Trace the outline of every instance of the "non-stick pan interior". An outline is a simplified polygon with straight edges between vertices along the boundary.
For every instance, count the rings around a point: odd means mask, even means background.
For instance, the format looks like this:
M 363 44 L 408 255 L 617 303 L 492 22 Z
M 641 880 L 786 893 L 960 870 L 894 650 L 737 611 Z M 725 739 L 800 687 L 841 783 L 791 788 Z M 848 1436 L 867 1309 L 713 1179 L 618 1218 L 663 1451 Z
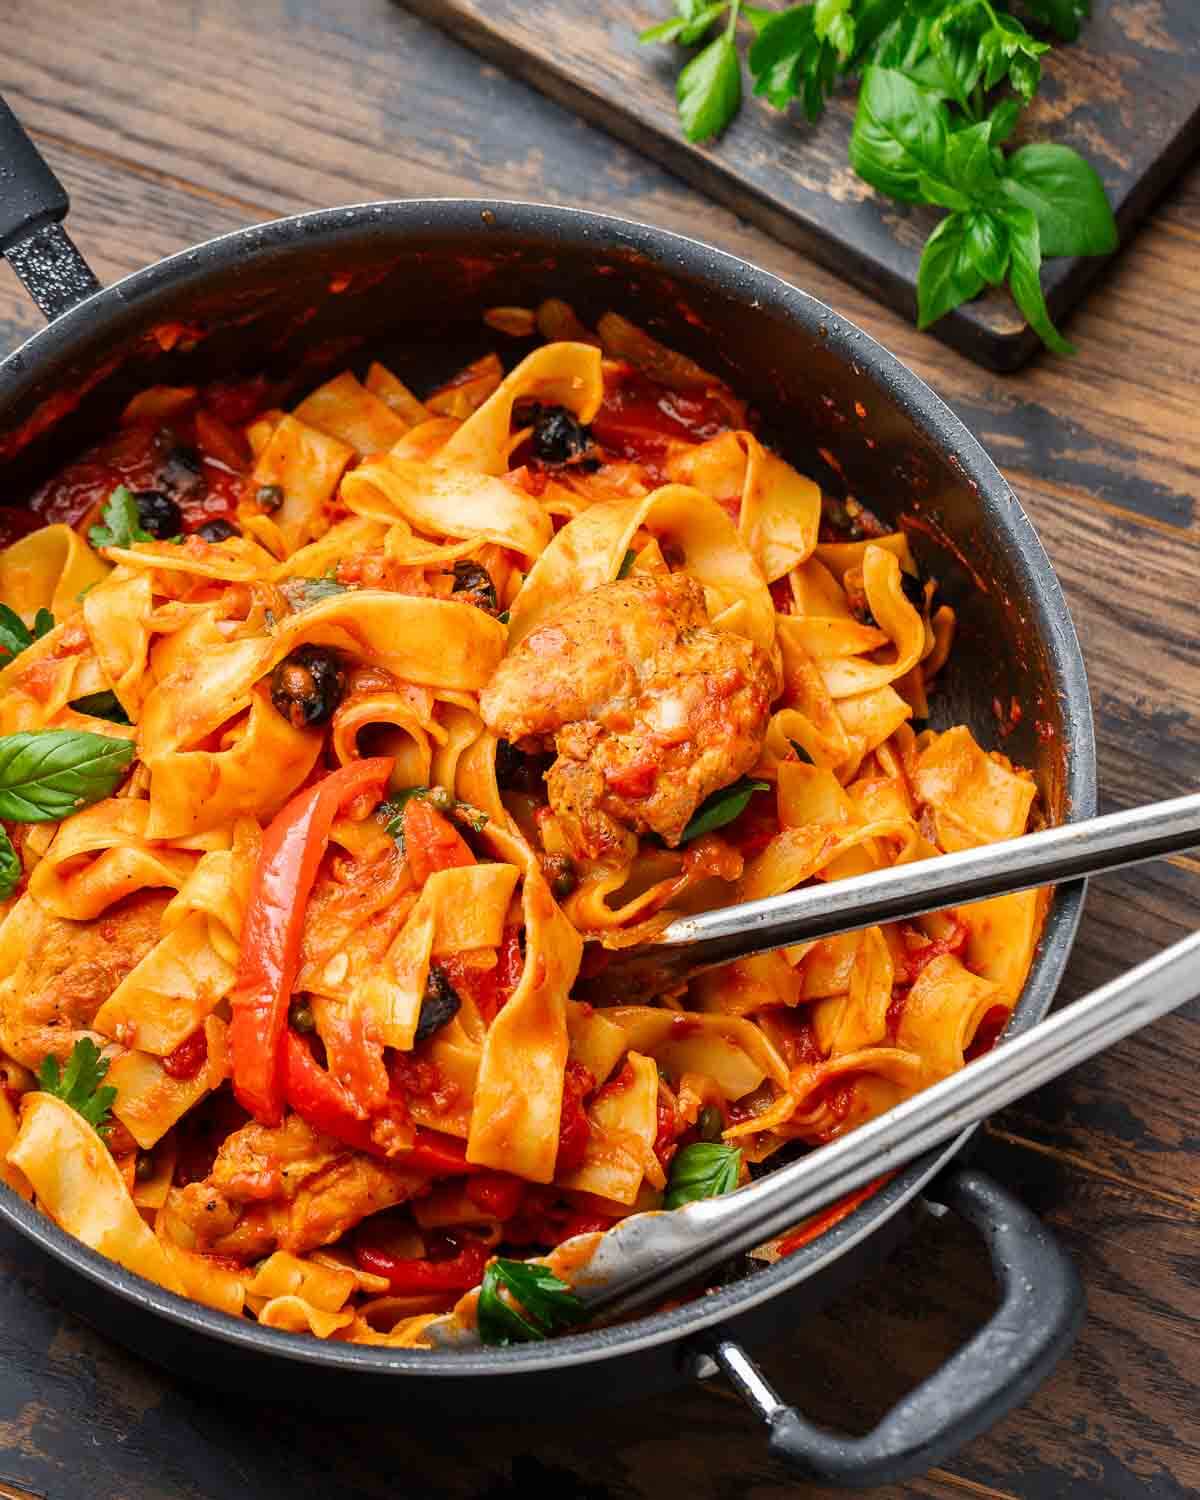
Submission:
M 727 379 L 760 413 L 764 433 L 796 466 L 907 528 L 916 554 L 959 616 L 959 638 L 931 709 L 934 725 L 966 722 L 981 742 L 1034 769 L 1049 822 L 1093 811 L 1095 771 L 1087 685 L 1066 606 L 1036 537 L 1003 480 L 952 414 L 914 377 L 862 333 L 786 284 L 721 253 L 652 229 L 561 209 L 444 201 L 339 209 L 245 230 L 155 265 L 76 308 L 0 365 L 0 472 L 5 503 L 19 503 L 40 479 L 110 427 L 129 395 L 150 383 L 186 384 L 262 370 L 291 382 L 295 399 L 331 371 L 381 357 L 420 393 L 487 348 L 513 363 L 529 346 L 483 325 L 486 308 L 564 298 L 586 322 L 614 309 Z M 1014 1025 L 1029 1025 L 1044 1013 L 1065 963 L 1082 898 L 1079 888 L 1060 893 Z M 904 1201 L 924 1171 L 919 1163 L 860 1211 L 833 1238 L 849 1242 Z M 783 1287 L 828 1261 L 828 1237 L 753 1280 Z M 616 1353 L 623 1337 L 617 1331 L 569 1341 Z

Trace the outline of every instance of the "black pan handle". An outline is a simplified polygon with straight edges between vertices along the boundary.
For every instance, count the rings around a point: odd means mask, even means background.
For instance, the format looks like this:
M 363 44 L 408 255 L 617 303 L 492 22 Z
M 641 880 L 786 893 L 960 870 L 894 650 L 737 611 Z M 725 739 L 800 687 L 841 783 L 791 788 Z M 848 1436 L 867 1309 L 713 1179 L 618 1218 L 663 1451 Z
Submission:
M 699 1342 L 702 1350 L 724 1371 L 738 1392 L 769 1426 L 771 1452 L 799 1475 L 852 1489 L 913 1479 L 948 1457 L 1030 1395 L 1070 1345 L 1083 1318 L 1084 1294 L 1076 1269 L 1049 1231 L 1003 1187 L 979 1170 L 953 1168 L 926 1197 L 933 1206 L 944 1205 L 978 1229 L 987 1244 L 1002 1303 L 987 1324 L 943 1366 L 895 1406 L 873 1431 L 859 1439 L 818 1427 L 782 1400 L 741 1346 L 717 1331 Z
M 69 207 L 69 196 L 9 107 L 0 98 L 0 250 L 42 312 L 51 320 L 100 289 L 100 284 L 60 224 Z

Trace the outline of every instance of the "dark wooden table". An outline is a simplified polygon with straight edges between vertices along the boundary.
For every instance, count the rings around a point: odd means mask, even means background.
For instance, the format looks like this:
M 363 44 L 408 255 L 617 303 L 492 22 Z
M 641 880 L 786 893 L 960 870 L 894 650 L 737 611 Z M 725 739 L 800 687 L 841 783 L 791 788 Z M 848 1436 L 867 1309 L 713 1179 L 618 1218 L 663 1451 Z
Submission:
M 72 232 L 105 281 L 225 229 L 314 206 L 417 194 L 495 194 L 587 205 L 690 232 L 763 264 L 832 303 L 904 357 L 948 399 L 1004 468 L 1030 511 L 1068 591 L 1090 668 L 1100 738 L 1102 803 L 1109 809 L 1194 788 L 1200 760 L 1200 520 L 1196 499 L 1200 474 L 1200 169 L 1184 176 L 1068 329 L 1082 351 L 1073 362 L 1043 359 L 1017 377 L 987 376 L 835 279 L 471 55 L 387 0 L 6 0 L 0 11 L 0 85 L 73 194 Z M 792 1493 L 814 1500 L 834 1492 L 790 1484 L 766 1459 L 762 1436 L 734 1398 L 715 1385 L 645 1404 L 582 1412 L 569 1424 L 487 1427 L 485 1409 L 449 1413 L 445 1428 L 335 1424 L 276 1407 L 259 1411 L 163 1377 L 61 1313 L 44 1291 L 37 1257 L 8 1235 L 0 1237 L 0 1496 L 28 1491 L 57 1500 L 293 1500 L 297 1494 L 368 1497 L 713 1497 L 741 1500 Z M 923 1481 L 875 1493 L 954 1500 L 1175 1498 L 1200 1494 L 1197 1339 L 1200 1320 L 1200 1005 L 1191 1006 L 1004 1115 L 986 1131 L 980 1158 L 1046 1218 L 1074 1254 L 1089 1292 L 1089 1315 L 1075 1351 L 1028 1404 Z M 929 1222 L 888 1267 L 804 1328 L 783 1328 L 765 1363 L 777 1385 L 822 1420 L 862 1428 L 976 1328 L 994 1303 L 981 1248 L 953 1224 Z M 1200 861 L 1181 858 L 1094 886 L 1063 996 L 1068 1000 L 1193 928 L 1200 919 Z M 40 321 L 9 272 L 0 269 L 0 349 L 11 348 Z

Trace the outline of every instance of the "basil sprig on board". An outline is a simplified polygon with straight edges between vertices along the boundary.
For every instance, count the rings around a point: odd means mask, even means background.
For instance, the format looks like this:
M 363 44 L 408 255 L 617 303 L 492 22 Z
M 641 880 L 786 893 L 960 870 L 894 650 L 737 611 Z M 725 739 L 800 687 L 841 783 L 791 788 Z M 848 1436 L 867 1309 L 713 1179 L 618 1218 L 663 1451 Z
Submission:
M 551 1334 L 567 1330 L 586 1319 L 586 1308 L 570 1287 L 545 1266 L 513 1259 L 497 1258 L 488 1265 L 481 1285 L 477 1311 L 478 1331 L 483 1344 L 498 1346 L 543 1340 Z M 500 1295 L 503 1289 L 519 1306 Z
M 0 819 L 28 823 L 60 820 L 83 808 L 110 795 L 119 783 L 134 754 L 134 745 L 129 741 L 83 731 L 45 730 L 0 736 Z
M 109 1060 L 103 1057 L 92 1038 L 84 1036 L 76 1042 L 65 1068 L 61 1068 L 57 1058 L 51 1055 L 44 1058 L 38 1073 L 38 1082 L 40 1090 L 54 1095 L 69 1105 L 100 1133 L 107 1127 L 109 1111 L 117 1096 L 116 1087 L 102 1084 L 109 1067 Z
M 720 1143 L 698 1142 L 682 1149 L 671 1163 L 663 1206 L 667 1209 L 675 1209 L 693 1201 L 719 1196 L 734 1190 L 737 1185 L 742 1156 L 741 1149 Z
M 27 647 L 47 634 L 55 625 L 54 615 L 43 607 L 37 610 L 32 628 L 26 626 L 20 616 L 6 604 L 0 603 L 0 667 L 5 666 Z
M 733 821 L 744 811 L 752 795 L 756 792 L 771 790 L 769 782 L 742 777 L 734 783 L 711 794 L 698 808 L 681 835 L 681 843 L 687 843 L 702 835 L 713 831 Z
M 684 134 L 696 142 L 717 135 L 731 122 L 741 102 L 741 75 L 734 32 L 740 15 L 754 34 L 746 54 L 755 93 L 781 111 L 797 100 L 814 123 L 839 79 L 856 75 L 862 86 L 848 155 L 856 173 L 880 192 L 905 202 L 938 206 L 949 211 L 926 243 L 918 274 L 918 325 L 925 329 L 957 305 L 1004 281 L 1027 320 L 1048 347 L 1063 355 L 1074 351 L 1050 320 L 1039 278 L 1043 257 L 1107 255 L 1118 247 L 1117 227 L 1099 176 L 1083 157 L 1065 145 L 1031 144 L 1007 154 L 1003 148 L 1041 83 L 1043 58 L 1052 44 L 1033 35 L 1003 0 L 808 0 L 776 10 L 742 4 L 675 0 L 676 16 L 642 33 L 641 41 L 698 45 L 719 21 L 723 29 L 679 74 L 679 114 Z M 1066 41 L 1074 40 L 1091 8 L 1090 0 L 1023 0 L 1030 19 Z

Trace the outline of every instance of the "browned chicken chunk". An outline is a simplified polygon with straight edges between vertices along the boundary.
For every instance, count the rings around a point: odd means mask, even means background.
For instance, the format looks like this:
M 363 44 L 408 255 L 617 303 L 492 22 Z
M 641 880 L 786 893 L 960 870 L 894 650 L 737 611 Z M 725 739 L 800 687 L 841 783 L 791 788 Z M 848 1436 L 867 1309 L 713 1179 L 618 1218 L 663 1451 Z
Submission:
M 771 702 L 780 689 L 776 667 L 763 651 L 742 636 L 710 628 L 702 586 L 686 574 L 646 573 L 596 588 L 538 626 L 502 663 L 479 700 L 490 731 L 529 750 L 555 748 L 559 754 L 546 778 L 550 803 L 579 856 L 596 859 L 621 846 L 625 829 L 657 834 L 675 847 L 700 802 L 753 767 L 761 751 Z
M 278 1248 L 298 1254 L 332 1242 L 364 1218 L 428 1190 L 428 1177 L 352 1151 L 314 1130 L 293 1114 L 279 1128 L 248 1124 L 232 1134 L 223 1142 L 208 1178 L 171 1191 L 166 1205 L 170 1215 L 193 1236 L 196 1250 L 255 1258 Z
M 20 958 L 13 971 L 0 982 L 0 1048 L 29 1068 L 35 1068 L 50 1053 L 65 1061 L 80 1038 L 85 1035 L 101 1005 L 160 938 L 160 917 L 172 893 L 168 891 L 143 891 L 129 897 L 93 920 L 75 921 L 58 917 L 31 903 L 9 916 L 19 921 Z

